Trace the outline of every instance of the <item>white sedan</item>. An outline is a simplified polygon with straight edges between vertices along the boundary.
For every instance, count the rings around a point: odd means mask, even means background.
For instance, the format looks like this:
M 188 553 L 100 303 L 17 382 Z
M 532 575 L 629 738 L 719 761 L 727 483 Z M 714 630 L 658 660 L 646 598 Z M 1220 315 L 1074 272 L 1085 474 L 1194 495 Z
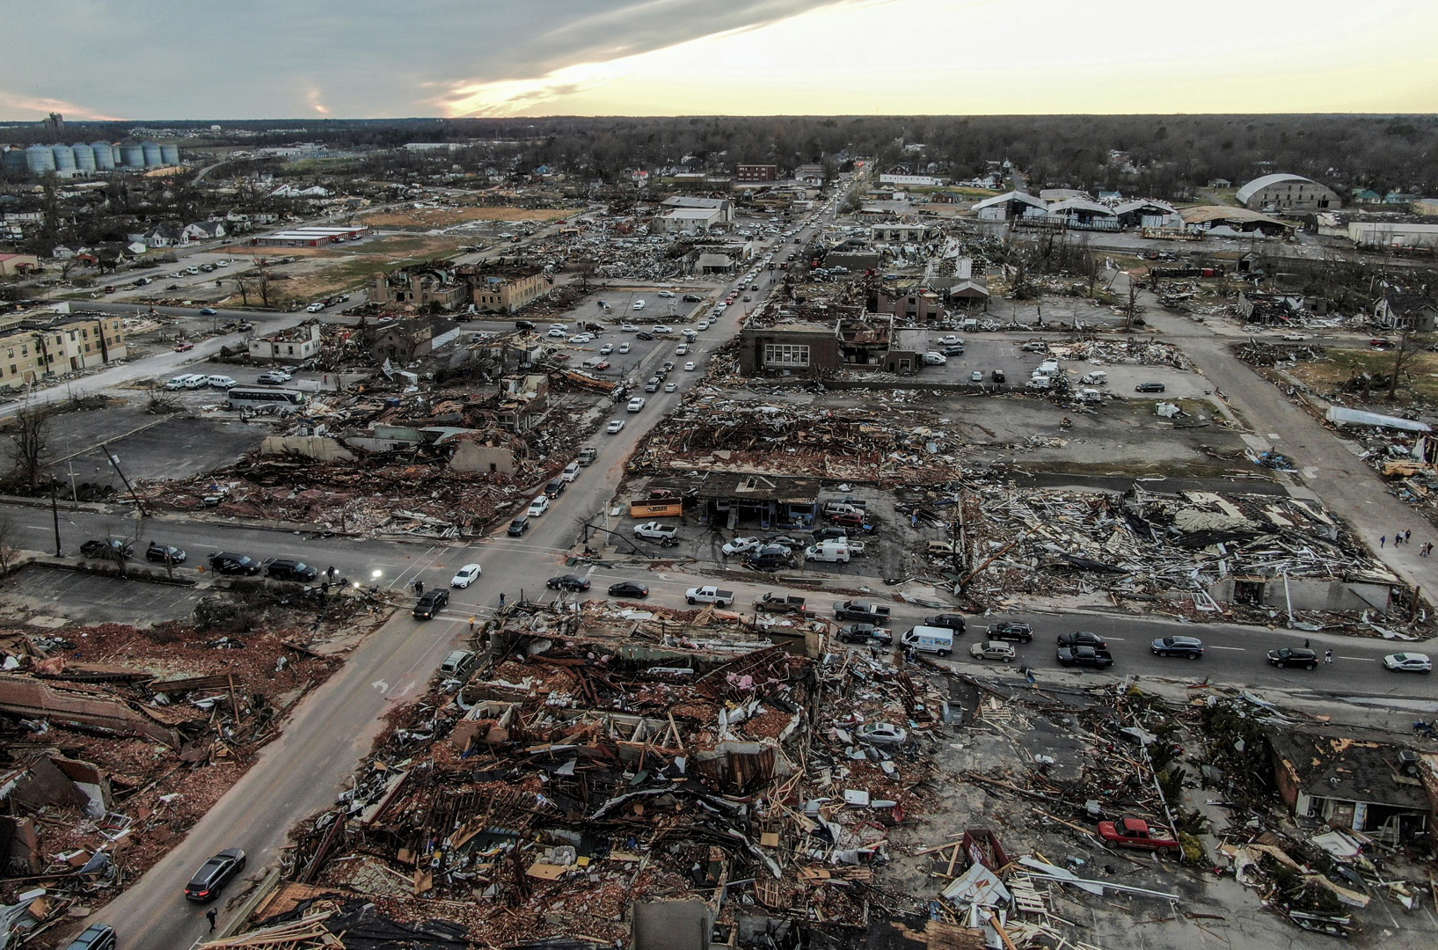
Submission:
M 622 323 L 619 328 L 621 332 L 626 332 L 630 333 L 638 331 L 638 327 L 629 323 Z
M 606 356 L 612 354 L 614 349 L 612 344 L 606 343 L 600 347 L 599 352 L 600 356 Z
M 624 428 L 625 420 L 621 419 L 614 419 L 609 422 L 606 430 L 608 434 L 617 434 Z
M 467 588 L 482 575 L 481 565 L 477 563 L 470 563 L 461 567 L 451 580 L 451 587 L 463 589 Z
M 904 728 L 890 723 L 882 722 L 864 724 L 856 730 L 857 738 L 862 742 L 873 744 L 903 744 L 907 739 L 907 733 Z
M 694 371 L 696 368 L 696 363 L 693 361 L 686 361 L 684 365 L 684 371 Z
M 1396 653 L 1387 655 L 1383 659 L 1384 667 L 1391 671 L 1412 672 L 1427 674 L 1432 671 L 1432 661 L 1427 655 L 1416 653 Z

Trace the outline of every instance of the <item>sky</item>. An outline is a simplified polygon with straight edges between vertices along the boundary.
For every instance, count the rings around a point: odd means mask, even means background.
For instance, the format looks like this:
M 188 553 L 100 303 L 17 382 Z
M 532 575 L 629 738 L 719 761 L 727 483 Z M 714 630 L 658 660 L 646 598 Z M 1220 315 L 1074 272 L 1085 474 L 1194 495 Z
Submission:
M 8 19 L 0 53 L 0 120 L 34 120 L 53 110 L 75 119 L 349 118 L 574 115 L 653 115 L 1433 112 L 1438 110 L 1438 60 L 1430 46 L 1438 31 L 1438 4 L 1398 0 L 1266 0 L 1210 0 L 1198 5 L 1140 0 L 530 0 L 128 0 L 69 0 Z

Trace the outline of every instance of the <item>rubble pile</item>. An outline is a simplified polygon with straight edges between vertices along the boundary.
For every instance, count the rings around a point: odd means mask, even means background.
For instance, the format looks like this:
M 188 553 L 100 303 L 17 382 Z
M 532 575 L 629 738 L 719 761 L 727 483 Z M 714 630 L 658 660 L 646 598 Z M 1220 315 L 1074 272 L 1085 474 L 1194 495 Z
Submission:
M 1247 342 L 1233 347 L 1233 351 L 1239 359 L 1251 365 L 1262 367 L 1271 367 L 1303 361 L 1315 361 L 1325 358 L 1325 348 L 1315 343 L 1276 343 L 1250 338 Z
M 694 900 L 725 929 L 752 912 L 851 935 L 871 919 L 919 909 L 907 895 L 878 885 L 891 831 L 924 806 L 931 748 L 947 709 L 942 693 L 869 653 L 800 655 L 745 634 L 739 616 L 711 609 L 684 612 L 602 605 L 581 610 L 514 603 L 477 635 L 486 652 L 475 679 L 442 681 L 422 701 L 398 710 L 339 807 L 302 826 L 287 860 L 286 876 L 310 898 L 372 902 L 386 919 L 409 926 L 440 918 L 461 925 L 471 940 L 488 946 L 564 937 L 627 942 L 635 921 L 651 905 Z M 260 917 L 256 934 L 283 921 Z
M 9 880 L 0 883 L 0 904 L 40 886 L 46 898 L 28 903 L 21 930 L 63 917 L 69 910 L 103 901 L 159 861 L 247 770 L 263 746 L 278 735 L 286 711 L 339 667 L 339 656 L 318 652 L 318 645 L 342 627 L 348 636 L 369 626 L 357 623 L 362 594 L 332 596 L 321 619 L 313 620 L 314 611 L 273 606 L 257 616 L 272 623 L 254 631 L 169 622 L 146 629 L 113 623 L 38 633 L 19 629 L 0 631 L 0 750 L 0 795 L 7 803 L 0 827 L 9 843 Z
M 1045 352 L 1052 357 L 1067 361 L 1082 361 L 1097 365 L 1112 364 L 1127 364 L 1168 366 L 1183 370 L 1191 370 L 1191 363 L 1176 345 L 1157 341 L 1091 339 L 1071 342 L 1043 341 Z
M 1199 611 L 1220 611 L 1209 591 L 1225 578 L 1366 580 L 1382 584 L 1398 584 L 1390 572 L 1335 519 L 1314 502 L 1277 495 L 1255 495 L 1190 491 L 1160 496 L 1137 483 L 1125 494 L 1034 488 L 1022 491 L 989 482 L 971 487 L 974 517 L 966 525 L 974 573 L 964 587 L 967 595 L 981 604 L 1001 604 L 1012 592 L 1074 594 L 1103 590 L 1114 596 L 1153 597 L 1167 592 L 1186 593 Z
M 913 391 L 875 391 L 874 404 L 885 408 L 882 417 L 865 408 L 814 409 L 805 407 L 734 402 L 712 391 L 687 402 L 660 422 L 638 446 L 630 462 L 631 474 L 655 474 L 716 468 L 759 474 L 806 475 L 888 486 L 943 483 L 957 476 L 960 469 L 958 455 L 964 445 L 956 436 L 937 426 L 932 412 L 903 405 L 914 398 Z

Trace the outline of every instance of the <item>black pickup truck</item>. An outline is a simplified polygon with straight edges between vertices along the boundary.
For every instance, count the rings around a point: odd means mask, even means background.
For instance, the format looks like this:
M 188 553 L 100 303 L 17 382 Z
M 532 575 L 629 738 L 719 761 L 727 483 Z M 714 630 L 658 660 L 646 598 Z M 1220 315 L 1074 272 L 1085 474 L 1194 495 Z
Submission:
M 836 619 L 862 622 L 881 626 L 889 623 L 891 614 L 889 607 L 871 602 L 849 600 L 834 603 L 834 615 Z
M 1064 646 L 1057 649 L 1057 660 L 1061 666 L 1076 666 L 1102 669 L 1111 666 L 1114 660 L 1107 649 L 1089 646 Z

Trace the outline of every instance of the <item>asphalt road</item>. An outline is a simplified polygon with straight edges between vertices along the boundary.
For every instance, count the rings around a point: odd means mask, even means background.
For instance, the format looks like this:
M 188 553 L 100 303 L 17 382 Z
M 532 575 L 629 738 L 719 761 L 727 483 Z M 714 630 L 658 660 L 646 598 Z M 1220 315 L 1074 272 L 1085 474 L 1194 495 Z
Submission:
M 125 947 L 169 950 L 188 946 L 208 932 L 202 906 L 186 904 L 181 891 L 190 874 L 218 849 L 241 846 L 250 855 L 246 875 L 257 878 L 277 858 L 293 822 L 331 804 L 350 777 L 357 760 L 368 752 L 388 710 L 421 694 L 444 655 L 466 636 L 469 616 L 494 606 L 501 591 L 513 596 L 537 590 L 547 577 L 564 572 L 562 553 L 573 545 L 585 520 L 602 511 L 622 478 L 623 468 L 636 443 L 683 395 L 659 393 L 639 413 L 625 414 L 626 426 L 617 436 L 597 435 L 591 441 L 600 454 L 542 518 L 536 518 L 524 539 L 491 538 L 469 546 L 394 544 L 343 539 L 304 540 L 278 533 L 160 520 L 169 542 L 205 551 L 216 534 L 278 554 L 281 537 L 304 549 L 303 558 L 322 568 L 332 563 L 353 573 L 380 570 L 383 584 L 401 588 L 419 577 L 428 585 L 446 582 L 456 566 L 473 560 L 483 564 L 483 578 L 467 591 L 456 591 L 449 607 L 434 621 L 418 622 L 403 610 L 363 642 L 339 672 L 298 706 L 280 738 L 265 749 L 254 766 L 166 857 L 92 919 L 115 922 Z M 697 341 L 697 361 L 737 333 L 740 307 L 733 307 Z M 96 524 L 85 512 L 67 513 L 76 538 Z M 23 519 L 25 532 L 41 531 L 45 511 L 31 508 Z M 757 306 L 773 284 L 766 278 L 752 306 Z M 665 348 L 656 348 L 650 358 L 655 364 L 668 356 Z M 220 900 L 222 923 L 234 909 Z M 227 892 L 239 896 L 246 888 L 233 882 Z

